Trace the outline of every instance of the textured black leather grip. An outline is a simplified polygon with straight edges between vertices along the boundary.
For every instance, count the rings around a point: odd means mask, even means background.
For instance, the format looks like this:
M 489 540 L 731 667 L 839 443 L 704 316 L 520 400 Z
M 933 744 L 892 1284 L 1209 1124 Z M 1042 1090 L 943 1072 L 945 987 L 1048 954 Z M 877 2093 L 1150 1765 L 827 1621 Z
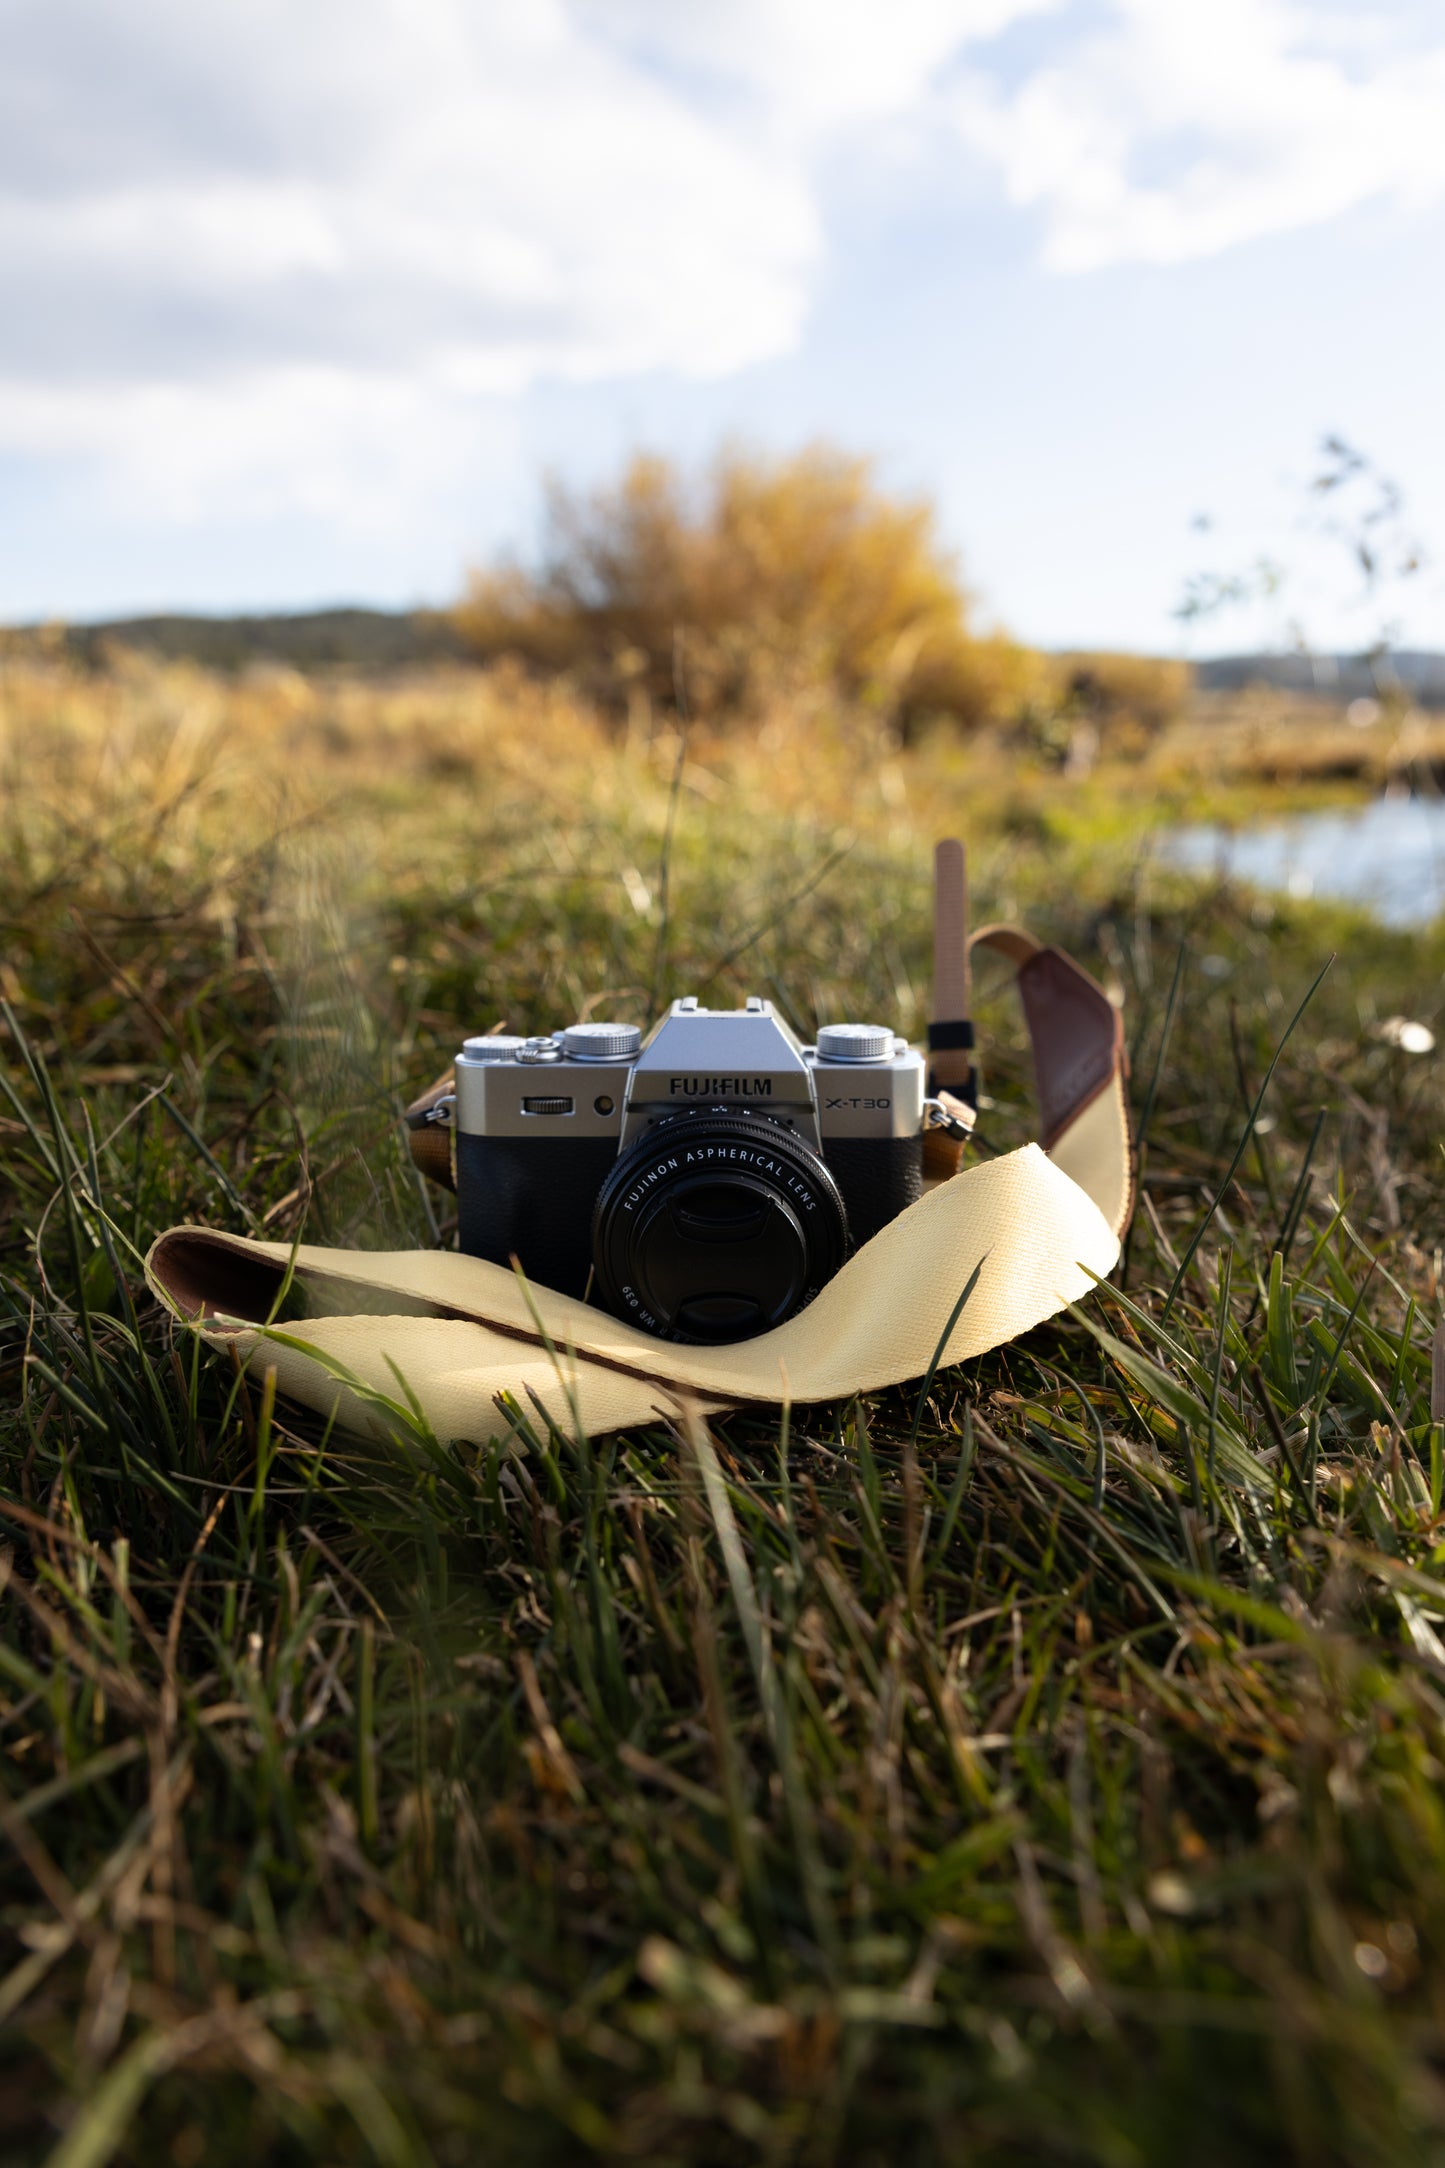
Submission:
M 859 1247 L 922 1195 L 923 1159 L 922 1137 L 916 1135 L 908 1138 L 828 1140 L 823 1156 L 843 1196 L 853 1245 Z
M 515 1253 L 529 1281 L 582 1298 L 592 1269 L 591 1228 L 596 1196 L 618 1153 L 613 1139 L 504 1138 L 459 1133 L 456 1142 L 460 1249 L 505 1267 Z

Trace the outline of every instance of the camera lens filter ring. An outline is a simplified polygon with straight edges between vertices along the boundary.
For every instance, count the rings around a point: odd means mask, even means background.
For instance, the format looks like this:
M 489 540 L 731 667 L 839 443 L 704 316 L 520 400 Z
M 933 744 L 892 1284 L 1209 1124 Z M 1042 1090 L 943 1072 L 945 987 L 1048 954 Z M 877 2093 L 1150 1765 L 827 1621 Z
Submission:
M 656 1336 L 696 1344 L 722 1344 L 747 1339 L 772 1329 L 807 1305 L 844 1262 L 848 1245 L 846 1213 L 835 1181 L 817 1152 L 782 1126 L 742 1110 L 687 1112 L 644 1133 L 615 1163 L 599 1195 L 592 1226 L 597 1295 L 613 1313 Z

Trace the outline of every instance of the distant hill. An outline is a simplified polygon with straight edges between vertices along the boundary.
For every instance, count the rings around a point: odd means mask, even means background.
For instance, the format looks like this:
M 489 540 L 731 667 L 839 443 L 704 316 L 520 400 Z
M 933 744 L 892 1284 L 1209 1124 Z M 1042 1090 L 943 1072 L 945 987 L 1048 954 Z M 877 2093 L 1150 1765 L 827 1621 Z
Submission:
M 465 660 L 470 652 L 445 613 L 431 610 L 393 611 L 359 607 L 339 607 L 300 613 L 225 617 L 175 614 L 130 618 L 67 628 L 64 636 L 69 650 L 87 663 L 98 664 L 112 643 L 229 672 L 270 661 L 305 671 L 340 669 L 360 673 L 414 667 L 441 660 Z M 1445 711 L 1445 653 L 1404 649 L 1375 669 L 1357 655 L 1245 654 L 1208 658 L 1193 663 L 1195 682 L 1202 690 L 1228 692 L 1259 684 L 1338 702 L 1377 695 L 1390 670 L 1421 707 Z
M 1445 710 L 1445 653 L 1408 650 L 1396 652 L 1374 667 L 1356 655 L 1249 654 L 1211 658 L 1194 664 L 1196 683 L 1204 690 L 1235 691 L 1251 684 L 1263 684 L 1344 703 L 1358 697 L 1376 697 L 1390 682 L 1390 673 L 1421 707 Z
M 190 660 L 223 672 L 239 671 L 257 663 L 274 662 L 302 671 L 345 669 L 366 673 L 464 657 L 467 651 L 442 613 L 434 611 L 393 612 L 357 607 L 341 607 L 304 613 L 225 617 L 174 614 L 126 619 L 67 628 L 65 638 L 69 650 L 88 663 L 100 663 L 108 646 L 119 645 L 173 660 Z

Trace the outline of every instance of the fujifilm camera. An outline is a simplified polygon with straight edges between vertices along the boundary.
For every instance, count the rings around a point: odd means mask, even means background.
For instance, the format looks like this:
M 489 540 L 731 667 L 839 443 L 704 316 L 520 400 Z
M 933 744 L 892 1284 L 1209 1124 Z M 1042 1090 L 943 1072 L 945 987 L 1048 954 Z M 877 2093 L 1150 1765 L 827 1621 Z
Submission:
M 803 1045 L 766 1000 L 751 997 L 740 1011 L 707 1010 L 688 997 L 676 1001 L 646 1037 L 630 1025 L 582 1021 L 545 1037 L 468 1037 L 456 1060 L 453 1080 L 409 1111 L 409 1125 L 444 1153 L 430 1170 L 456 1182 L 461 1250 L 504 1266 L 515 1258 L 532 1282 L 595 1302 L 655 1336 L 693 1343 L 736 1342 L 776 1327 L 809 1303 L 850 1254 L 919 1197 L 922 1187 L 926 1060 L 886 1026 L 830 1023 Z

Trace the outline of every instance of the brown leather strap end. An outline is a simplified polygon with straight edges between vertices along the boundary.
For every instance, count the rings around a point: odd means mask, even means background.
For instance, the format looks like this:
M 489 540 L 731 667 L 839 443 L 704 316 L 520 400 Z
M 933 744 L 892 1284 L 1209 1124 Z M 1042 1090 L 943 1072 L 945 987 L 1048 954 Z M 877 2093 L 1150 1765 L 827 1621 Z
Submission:
M 1044 1150 L 1049 1150 L 1061 1134 L 1116 1076 L 1128 1073 L 1121 1015 L 1094 979 L 1062 951 L 1049 947 L 1039 948 L 1020 963 L 1017 976 L 1033 1051 Z
M 449 1069 L 436 1083 L 408 1106 L 403 1117 L 408 1133 L 408 1145 L 413 1162 L 425 1176 L 453 1192 L 456 1187 L 454 1139 L 454 1123 L 428 1119 L 440 1101 L 454 1092 L 454 1071 Z
M 1122 1155 L 1115 1197 L 1104 1208 L 1117 1233 L 1121 1234 L 1133 1211 L 1134 1191 L 1126 1089 L 1128 1065 L 1121 1015 L 1095 980 L 1061 950 L 1041 945 L 1021 927 L 993 923 L 973 934 L 972 943 L 999 952 L 1014 965 L 1031 1044 L 1044 1150 L 1053 1152 L 1092 1104 L 1111 1088 L 1118 1093 L 1118 1134 L 1113 1150 Z
M 154 1288 L 188 1321 L 201 1322 L 219 1317 L 263 1321 L 271 1315 L 285 1279 L 285 1262 L 261 1257 L 226 1235 L 200 1229 L 184 1228 L 169 1231 L 155 1242 L 147 1260 L 147 1272 Z

